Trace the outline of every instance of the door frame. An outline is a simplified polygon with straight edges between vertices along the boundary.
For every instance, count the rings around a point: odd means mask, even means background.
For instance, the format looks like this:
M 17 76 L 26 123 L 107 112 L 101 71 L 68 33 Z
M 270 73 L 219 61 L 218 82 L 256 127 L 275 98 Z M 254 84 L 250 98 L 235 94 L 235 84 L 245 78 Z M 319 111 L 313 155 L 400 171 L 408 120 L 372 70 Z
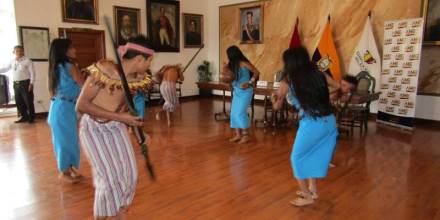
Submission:
M 101 51 L 100 52 L 104 60 L 105 58 L 106 60 L 106 47 L 105 36 L 105 32 L 104 30 L 100 30 L 83 28 L 64 28 L 60 27 L 59 29 L 58 27 L 58 34 L 60 38 L 64 38 L 65 36 L 65 34 L 72 33 L 88 34 L 87 33 L 99 34 L 100 40 L 103 44 L 103 47 Z

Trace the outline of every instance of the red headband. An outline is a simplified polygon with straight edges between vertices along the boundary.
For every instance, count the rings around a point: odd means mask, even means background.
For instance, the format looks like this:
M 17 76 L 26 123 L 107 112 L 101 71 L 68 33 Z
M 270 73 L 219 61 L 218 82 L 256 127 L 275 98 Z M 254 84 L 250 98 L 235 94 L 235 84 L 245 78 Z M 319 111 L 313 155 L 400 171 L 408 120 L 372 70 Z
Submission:
M 126 54 L 126 52 L 129 50 L 133 50 L 144 53 L 149 55 L 153 55 L 154 54 L 154 50 L 148 48 L 132 43 L 127 43 L 127 44 L 119 46 L 118 48 L 118 52 L 121 58 L 122 57 Z

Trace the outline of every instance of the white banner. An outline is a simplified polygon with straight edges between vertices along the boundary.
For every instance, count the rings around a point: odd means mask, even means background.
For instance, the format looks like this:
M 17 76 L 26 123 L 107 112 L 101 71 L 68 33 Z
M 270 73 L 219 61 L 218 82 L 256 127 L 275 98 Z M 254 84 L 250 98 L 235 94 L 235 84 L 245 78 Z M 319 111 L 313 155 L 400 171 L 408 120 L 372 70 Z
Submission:
M 417 18 L 415 19 L 409 19 L 385 22 L 385 25 L 382 69 L 380 89 L 382 93 L 379 100 L 379 106 L 378 121 L 380 121 L 401 127 L 412 128 L 415 111 L 419 70 L 420 68 L 420 63 L 423 34 L 423 18 Z

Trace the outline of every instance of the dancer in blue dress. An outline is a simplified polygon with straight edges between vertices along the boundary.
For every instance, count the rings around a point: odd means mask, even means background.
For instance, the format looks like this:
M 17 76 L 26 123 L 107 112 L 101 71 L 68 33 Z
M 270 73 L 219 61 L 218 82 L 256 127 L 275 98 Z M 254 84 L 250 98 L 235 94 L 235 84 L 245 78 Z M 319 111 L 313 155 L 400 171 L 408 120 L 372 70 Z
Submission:
M 55 150 L 56 157 L 58 165 L 58 170 L 61 172 L 59 176 L 61 180 L 76 184 L 82 177 L 78 172 L 80 158 L 79 141 L 77 129 L 77 114 L 75 110 L 76 101 L 80 92 L 80 86 L 83 84 L 84 80 L 77 67 L 70 61 L 76 57 L 76 51 L 69 39 L 54 39 L 51 44 L 49 54 L 49 90 L 52 97 L 48 118 L 48 122 L 51 128 L 52 136 L 52 140 Z
M 290 202 L 296 206 L 302 206 L 312 204 L 318 197 L 316 185 L 316 178 L 322 178 L 326 177 L 329 166 L 336 144 L 337 134 L 336 120 L 332 112 L 327 84 L 324 74 L 318 71 L 313 63 L 311 63 L 307 50 L 303 47 L 286 50 L 283 55 L 284 67 L 284 76 L 279 89 L 272 96 L 274 109 L 281 109 L 284 99 L 287 95 L 287 101 L 300 111 L 300 121 L 293 148 L 291 155 L 291 162 L 295 177 L 299 183 L 300 191 L 296 192 L 299 197 Z
M 235 129 L 235 135 L 229 140 L 232 142 L 237 142 L 241 144 L 249 142 L 249 134 L 248 129 L 250 126 L 249 118 L 247 112 L 247 108 L 251 103 L 253 96 L 253 87 L 259 75 L 259 71 L 252 65 L 237 46 L 232 46 L 227 49 L 227 55 L 230 62 L 223 67 L 223 71 L 227 71 L 233 75 L 234 81 L 232 82 L 233 94 L 230 118 L 230 124 L 231 128 Z

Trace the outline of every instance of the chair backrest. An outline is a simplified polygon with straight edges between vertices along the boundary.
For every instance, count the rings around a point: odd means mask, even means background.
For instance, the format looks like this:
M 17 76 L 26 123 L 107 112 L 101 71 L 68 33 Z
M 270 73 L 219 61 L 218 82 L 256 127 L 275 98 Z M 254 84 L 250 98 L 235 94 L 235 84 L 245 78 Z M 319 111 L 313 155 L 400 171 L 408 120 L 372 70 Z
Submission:
M 356 77 L 358 81 L 358 84 L 356 90 L 357 93 L 372 93 L 375 91 L 376 81 L 374 77 L 370 75 L 367 71 L 362 71 L 358 73 Z
M 274 82 L 280 82 L 282 78 L 283 74 L 283 72 L 284 71 L 280 70 L 276 72 L 275 71 L 274 78 Z

